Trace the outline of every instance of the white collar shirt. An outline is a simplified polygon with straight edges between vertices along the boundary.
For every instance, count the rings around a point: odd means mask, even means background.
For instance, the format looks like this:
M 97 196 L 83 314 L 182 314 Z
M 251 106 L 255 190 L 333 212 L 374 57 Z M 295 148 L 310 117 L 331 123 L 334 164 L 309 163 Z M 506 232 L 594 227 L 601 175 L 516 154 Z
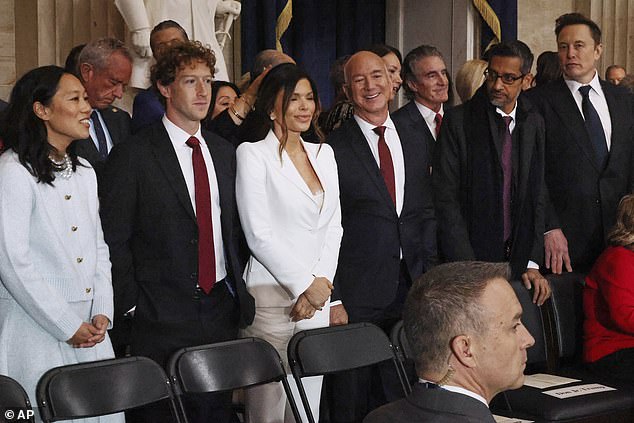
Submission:
M 589 84 L 591 87 L 589 94 L 590 101 L 597 112 L 604 130 L 608 151 L 610 150 L 612 129 L 609 108 L 603 91 L 600 82 L 597 71 L 595 69 L 595 75 Z M 583 117 L 582 104 L 583 97 L 579 91 L 579 88 L 584 85 L 574 80 L 565 79 L 565 83 L 571 92 L 580 113 Z
M 478 394 L 464 388 L 456 386 L 448 385 L 438 385 L 438 388 L 447 390 L 456 393 L 462 394 L 468 396 L 477 400 L 484 404 L 488 408 L 489 406 L 485 398 Z M 419 383 L 434 383 L 421 378 L 419 378 Z
M 393 164 L 395 180 L 396 206 L 396 211 L 399 216 L 402 210 L 404 197 L 405 171 L 404 158 L 400 140 L 394 124 L 389 115 L 386 120 L 381 126 L 386 126 L 384 137 L 391 154 Z M 363 134 L 374 157 L 378 166 L 380 167 L 380 163 L 378 147 L 379 136 L 373 130 L 376 126 L 364 120 L 355 114 L 354 117 Z
M 444 117 L 444 107 L 442 104 L 438 112 L 436 112 L 424 105 L 414 100 L 416 106 L 422 116 L 430 131 L 432 136 L 436 141 L 436 123 L 435 118 L 437 113 Z
M 203 157 L 207 171 L 211 193 L 213 238 L 215 255 L 216 271 L 216 281 L 224 279 L 227 273 L 226 271 L 224 249 L 221 226 L 221 216 L 220 199 L 216 174 L 210 151 L 203 136 L 199 125 L 198 129 L 193 136 L 199 140 Z M 180 168 L 186 183 L 193 210 L 196 214 L 195 189 L 194 171 L 192 161 L 193 149 L 186 144 L 187 140 L 192 136 L 169 120 L 165 114 L 162 121 L 166 129 L 179 162 Z

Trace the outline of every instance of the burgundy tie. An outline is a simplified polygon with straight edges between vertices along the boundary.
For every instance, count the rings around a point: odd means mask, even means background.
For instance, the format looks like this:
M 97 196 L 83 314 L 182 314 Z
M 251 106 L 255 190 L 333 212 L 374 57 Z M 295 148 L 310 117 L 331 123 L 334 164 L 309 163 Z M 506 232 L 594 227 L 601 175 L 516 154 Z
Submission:
M 211 290 L 216 280 L 216 270 L 215 255 L 213 239 L 212 213 L 210 188 L 207 170 L 205 164 L 201 149 L 199 140 L 195 137 L 191 137 L 187 140 L 186 144 L 193 149 L 192 160 L 194 173 L 195 191 L 196 216 L 199 234 L 198 239 L 198 283 L 200 288 L 208 295 Z
M 396 204 L 395 178 L 392 157 L 389 148 L 386 143 L 384 136 L 386 128 L 385 126 L 379 126 L 372 129 L 379 137 L 378 141 L 379 161 L 380 162 L 379 167 L 389 193 L 395 206 Z
M 439 134 L 441 129 L 442 121 L 443 118 L 441 114 L 440 113 L 436 113 L 434 120 L 435 122 L 435 130 L 436 136 L 437 138 Z
M 510 124 L 512 121 L 512 117 L 508 116 L 503 116 L 505 126 L 502 139 L 502 156 L 501 158 L 503 174 L 503 216 L 504 240 L 505 242 L 510 238 L 512 225 L 511 222 L 511 202 L 512 170 L 512 137 L 510 131 Z

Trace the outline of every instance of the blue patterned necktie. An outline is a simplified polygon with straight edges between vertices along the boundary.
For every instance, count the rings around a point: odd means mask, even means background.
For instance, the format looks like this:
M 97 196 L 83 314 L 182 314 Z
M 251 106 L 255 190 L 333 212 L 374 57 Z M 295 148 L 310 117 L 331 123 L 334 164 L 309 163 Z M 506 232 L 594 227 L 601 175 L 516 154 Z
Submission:
M 582 109 L 584 116 L 586 128 L 594 150 L 596 155 L 598 165 L 600 169 L 604 169 L 608 154 L 607 146 L 604 129 L 602 125 L 598 114 L 589 97 L 590 85 L 579 87 L 579 91 L 582 96 Z

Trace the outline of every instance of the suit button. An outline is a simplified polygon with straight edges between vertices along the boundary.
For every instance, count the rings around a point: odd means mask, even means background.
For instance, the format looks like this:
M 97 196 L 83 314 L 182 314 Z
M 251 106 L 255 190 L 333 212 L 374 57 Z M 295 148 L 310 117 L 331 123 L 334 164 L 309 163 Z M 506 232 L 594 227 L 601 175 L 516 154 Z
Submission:
M 79 257 L 76 259 L 77 263 L 81 263 L 83 262 L 83 258 L 81 257 Z
M 65 201 L 66 200 L 70 200 L 72 197 L 72 196 L 67 194 L 67 195 L 64 196 Z
M 77 232 L 78 227 L 76 226 L 72 226 L 71 229 L 71 231 L 75 232 L 76 230 Z
M 190 242 L 190 244 L 195 245 L 199 242 L 198 241 L 197 239 L 191 239 Z
M 598 205 L 600 204 L 600 200 L 598 199 L 594 201 L 596 202 L 595 203 Z

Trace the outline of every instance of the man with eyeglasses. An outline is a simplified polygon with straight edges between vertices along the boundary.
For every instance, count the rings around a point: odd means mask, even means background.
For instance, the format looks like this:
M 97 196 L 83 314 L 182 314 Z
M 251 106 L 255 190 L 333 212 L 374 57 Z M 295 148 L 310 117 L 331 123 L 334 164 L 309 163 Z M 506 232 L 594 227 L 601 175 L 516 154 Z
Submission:
M 620 198 L 634 190 L 634 112 L 631 98 L 626 89 L 601 80 L 596 67 L 602 53 L 601 30 L 595 22 L 578 13 L 568 13 L 557 18 L 555 31 L 563 77 L 534 91 L 531 97 L 544 119 L 546 128 L 545 179 L 547 188 L 544 243 L 546 267 L 556 274 L 565 271 L 587 272 L 605 247 L 605 239 L 616 220 L 616 211 Z
M 485 81 L 471 100 L 447 112 L 438 143 L 433 176 L 440 253 L 447 261 L 478 260 L 493 262 L 510 261 L 513 279 L 521 278 L 528 289 L 533 289 L 533 302 L 541 306 L 550 295 L 550 286 L 539 270 L 543 251 L 544 206 L 542 197 L 545 134 L 543 120 L 530 103 L 519 95 L 531 86 L 532 76 L 530 72 L 534 56 L 522 41 L 511 41 L 495 45 L 488 52 L 488 66 L 485 72 Z

